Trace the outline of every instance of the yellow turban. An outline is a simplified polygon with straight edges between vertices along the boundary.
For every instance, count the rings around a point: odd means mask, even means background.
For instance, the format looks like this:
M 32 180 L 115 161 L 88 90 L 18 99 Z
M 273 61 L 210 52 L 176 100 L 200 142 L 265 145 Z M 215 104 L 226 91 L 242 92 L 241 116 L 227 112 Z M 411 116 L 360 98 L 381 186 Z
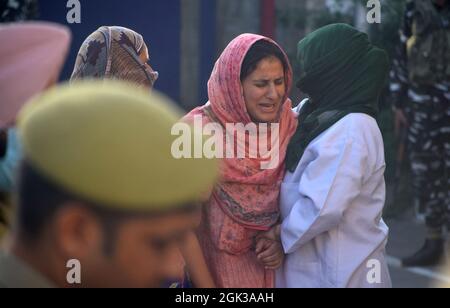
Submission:
M 196 200 L 212 186 L 217 174 L 217 161 L 208 159 L 174 159 L 171 153 L 172 142 L 177 138 L 171 134 L 172 127 L 180 119 L 180 114 L 168 98 L 154 92 L 150 94 L 132 86 L 114 81 L 90 81 L 76 83 L 53 89 L 36 98 L 21 111 L 18 123 L 19 135 L 23 144 L 25 158 L 38 172 L 68 191 L 88 200 L 119 209 L 145 211 L 154 211 L 167 210 Z

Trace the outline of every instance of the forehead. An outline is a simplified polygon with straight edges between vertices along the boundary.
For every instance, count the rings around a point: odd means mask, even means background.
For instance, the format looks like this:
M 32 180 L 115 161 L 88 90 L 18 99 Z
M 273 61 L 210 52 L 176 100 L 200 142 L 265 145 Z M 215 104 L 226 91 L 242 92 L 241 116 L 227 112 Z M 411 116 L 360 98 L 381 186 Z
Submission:
M 275 78 L 283 77 L 284 70 L 282 62 L 276 57 L 272 56 L 273 57 L 268 57 L 263 59 L 259 62 L 258 63 L 256 69 L 249 75 L 253 78 L 258 78 L 266 76 L 271 77 L 277 77 Z
M 135 232 L 165 236 L 169 235 L 176 233 L 183 232 L 191 230 L 197 226 L 200 218 L 200 212 L 194 212 L 192 213 L 181 213 L 177 214 L 160 216 L 150 217 L 143 217 L 130 220 L 126 224 L 128 230 Z
M 149 58 L 149 52 L 147 47 L 145 43 L 144 43 L 140 53 L 141 58 L 145 58 L 147 61 Z

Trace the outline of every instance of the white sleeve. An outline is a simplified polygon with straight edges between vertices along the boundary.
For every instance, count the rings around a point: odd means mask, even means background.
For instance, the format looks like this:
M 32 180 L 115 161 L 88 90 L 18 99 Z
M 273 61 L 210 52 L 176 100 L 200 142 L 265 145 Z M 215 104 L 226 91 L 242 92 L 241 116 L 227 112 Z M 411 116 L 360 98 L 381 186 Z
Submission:
M 364 172 L 368 172 L 368 152 L 365 146 L 350 138 L 344 138 L 337 140 L 332 135 L 329 140 L 320 140 L 315 159 L 308 164 L 298 184 L 299 197 L 288 216 L 283 221 L 281 231 L 281 238 L 286 254 L 292 253 L 300 247 L 317 236 L 336 227 L 340 222 L 345 211 L 359 194 L 364 180 Z

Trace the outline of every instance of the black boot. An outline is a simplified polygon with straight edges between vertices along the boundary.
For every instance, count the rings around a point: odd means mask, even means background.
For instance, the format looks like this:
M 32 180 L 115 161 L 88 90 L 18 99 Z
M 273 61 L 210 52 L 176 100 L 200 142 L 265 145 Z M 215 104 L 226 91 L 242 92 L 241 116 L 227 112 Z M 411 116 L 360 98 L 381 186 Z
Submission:
M 442 238 L 435 239 L 427 239 L 423 247 L 416 253 L 413 256 L 402 259 L 402 265 L 405 267 L 431 266 L 438 265 L 444 256 L 444 242 Z

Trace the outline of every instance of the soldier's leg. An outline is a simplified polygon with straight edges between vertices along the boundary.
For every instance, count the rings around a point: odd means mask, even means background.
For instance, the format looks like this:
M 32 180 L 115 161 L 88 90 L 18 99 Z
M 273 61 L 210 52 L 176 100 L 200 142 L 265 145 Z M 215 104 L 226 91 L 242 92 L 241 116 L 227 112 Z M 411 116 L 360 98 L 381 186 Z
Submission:
M 443 228 L 446 221 L 446 210 L 441 198 L 443 173 L 444 167 L 441 150 L 442 146 L 440 130 L 440 125 L 443 114 L 436 110 L 432 93 L 428 92 L 421 92 L 427 94 L 419 94 L 419 91 L 410 90 L 410 98 L 412 99 L 411 110 L 410 125 L 408 137 L 410 147 L 409 150 L 411 165 L 413 187 L 415 192 L 425 206 L 425 213 L 427 232 L 427 239 L 424 246 L 413 256 L 403 259 L 403 265 L 408 266 L 424 266 L 436 264 L 441 258 L 443 254 Z
M 410 125 L 408 137 L 409 145 L 409 154 L 411 166 L 413 191 L 418 199 L 425 205 L 426 223 L 430 237 L 438 237 L 441 235 L 443 226 L 445 222 L 444 215 L 446 212 L 442 205 L 442 199 L 438 196 L 441 190 L 442 171 L 444 167 L 441 156 L 440 123 L 442 116 L 435 107 L 433 103 L 433 95 L 429 94 L 420 94 L 412 90 L 410 94 L 412 99 L 410 121 Z
M 450 93 L 444 93 L 443 96 L 444 111 L 445 117 L 442 124 L 441 129 L 441 137 L 443 148 L 443 156 L 445 168 L 445 171 L 443 183 L 443 188 L 442 192 L 444 196 L 444 204 L 446 208 L 447 212 L 447 233 L 450 234 Z
M 447 134 L 445 133 L 446 127 L 449 123 L 447 117 L 447 109 L 445 105 L 447 105 L 443 99 L 443 93 L 435 90 L 432 93 L 432 111 L 430 115 L 429 129 L 431 142 L 429 162 L 429 172 L 428 179 L 430 182 L 429 192 L 430 196 L 428 200 L 426 216 L 426 224 L 429 230 L 435 230 L 441 234 L 447 222 L 447 217 L 448 210 L 446 202 L 448 191 L 446 172 L 445 143 L 448 142 L 445 138 Z M 438 237 L 438 233 L 434 236 Z
M 409 120 L 410 124 L 407 137 L 408 141 L 408 145 L 407 149 L 409 158 L 411 173 L 411 182 L 415 208 L 418 215 L 424 215 L 425 209 L 425 205 L 429 197 L 427 193 L 430 189 L 426 189 L 429 184 L 427 180 L 428 165 L 426 159 L 424 159 L 424 140 L 429 140 L 429 132 L 427 129 L 427 122 L 428 114 L 426 110 L 420 110 L 417 106 L 413 106 L 408 110 Z

